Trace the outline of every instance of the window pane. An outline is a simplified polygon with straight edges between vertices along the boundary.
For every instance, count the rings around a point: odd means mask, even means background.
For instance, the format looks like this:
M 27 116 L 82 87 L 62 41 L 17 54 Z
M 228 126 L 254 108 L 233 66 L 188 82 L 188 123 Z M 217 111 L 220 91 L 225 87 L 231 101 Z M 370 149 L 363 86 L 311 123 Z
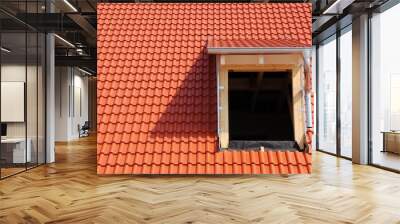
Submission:
M 30 144 L 26 142 L 26 131 L 25 106 L 26 76 L 26 32 L 8 32 L 1 34 L 1 41 L 2 49 L 8 50 L 1 50 L 1 100 L 1 120 L 2 126 L 1 157 L 2 177 L 8 176 L 25 170 L 26 162 L 30 162 Z
M 341 131 L 341 155 L 351 158 L 352 156 L 352 33 L 350 29 L 348 32 L 342 34 L 340 38 L 340 65 L 341 70 L 340 85 L 340 109 Z
M 28 167 L 33 167 L 37 165 L 37 160 L 38 156 L 37 151 L 37 131 L 38 133 L 37 118 L 37 83 L 38 69 L 37 65 L 38 61 L 38 51 L 37 46 L 38 36 L 36 32 L 27 32 L 27 44 L 28 49 L 27 62 L 27 74 L 26 87 L 27 95 L 26 93 L 27 113 L 27 140 L 31 151 L 30 156 L 30 162 L 28 162 Z
M 318 87 L 319 91 L 318 96 L 318 144 L 319 149 L 327 152 L 336 153 L 336 41 L 334 36 L 331 39 L 321 45 L 318 50 L 319 58 L 318 63 L 319 67 L 318 76 Z
M 45 163 L 45 106 L 45 59 L 46 55 L 45 50 L 45 36 L 43 33 L 39 33 L 38 38 L 39 38 L 38 43 L 38 60 L 39 58 L 38 67 L 38 79 L 37 77 L 38 85 L 38 164 L 42 164 Z
M 45 74 L 45 35 L 19 21 L 6 13 L 0 12 L 0 32 L 1 56 L 0 60 L 1 70 L 1 104 L 2 142 L 0 145 L 0 164 L 1 178 L 23 171 L 45 161 Z M 37 13 L 44 13 L 45 0 L 36 0 L 34 1 L 0 1 L 0 7 L 20 18 L 25 19 L 25 15 Z M 38 18 L 33 15 L 32 20 Z
M 372 58 L 371 97 L 371 119 L 372 123 L 371 127 L 372 141 L 372 162 L 376 164 L 394 169 L 400 170 L 400 113 L 399 109 L 400 83 L 400 72 L 398 52 L 400 52 L 400 43 L 399 45 L 400 34 L 399 30 L 392 27 L 398 27 L 398 21 L 400 21 L 400 5 L 397 5 L 392 8 L 380 14 L 375 15 L 372 19 Z M 389 133 L 393 131 L 397 131 L 397 133 Z M 382 132 L 388 132 L 385 136 Z

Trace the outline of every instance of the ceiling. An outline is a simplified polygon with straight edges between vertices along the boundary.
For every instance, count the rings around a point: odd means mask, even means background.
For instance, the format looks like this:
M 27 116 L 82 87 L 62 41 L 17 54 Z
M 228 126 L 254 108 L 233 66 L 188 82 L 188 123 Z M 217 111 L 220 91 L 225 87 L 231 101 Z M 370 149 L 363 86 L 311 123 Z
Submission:
M 0 19 L 3 32 L 17 33 L 23 31 L 27 28 L 32 31 L 47 32 L 53 32 L 57 34 L 56 42 L 56 62 L 59 65 L 73 65 L 85 67 L 89 70 L 96 72 L 96 30 L 97 24 L 96 3 L 101 2 L 186 2 L 188 0 L 47 0 L 48 4 L 46 6 L 46 0 L 36 0 L 32 1 L 20 0 L 0 0 Z M 217 2 L 313 2 L 313 36 L 316 41 L 327 30 L 347 15 L 354 15 L 367 9 L 382 4 L 385 0 L 288 0 L 220 0 Z M 194 2 L 216 2 L 216 0 L 198 0 Z M 18 37 L 10 39 L 15 40 L 15 47 L 20 44 Z

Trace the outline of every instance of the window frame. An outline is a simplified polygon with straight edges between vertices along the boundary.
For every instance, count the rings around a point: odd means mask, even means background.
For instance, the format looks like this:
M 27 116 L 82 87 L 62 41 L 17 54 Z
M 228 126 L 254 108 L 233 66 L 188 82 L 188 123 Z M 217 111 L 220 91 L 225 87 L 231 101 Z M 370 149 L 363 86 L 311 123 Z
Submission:
M 340 104 L 341 106 L 341 88 L 340 90 L 341 82 L 341 67 L 340 62 L 341 58 L 340 51 L 341 47 L 340 44 L 341 40 L 341 36 L 347 32 L 352 32 L 351 25 L 352 27 L 352 23 L 350 23 L 343 28 L 335 30 L 337 31 L 324 39 L 320 40 L 316 45 L 316 80 L 312 80 L 316 82 L 316 112 L 315 110 L 316 116 L 315 134 L 316 136 L 316 151 L 322 152 L 348 160 L 352 160 L 352 158 L 343 155 L 341 147 L 341 119 L 340 115 L 341 111 Z M 319 94 L 321 90 L 319 83 L 320 79 L 319 70 L 319 61 L 321 56 L 319 54 L 319 50 L 321 43 L 329 41 L 336 41 L 336 58 L 335 62 L 336 66 L 336 151 L 333 153 L 326 150 L 320 148 L 319 130 L 319 126 L 320 122 L 318 114 L 319 114 Z

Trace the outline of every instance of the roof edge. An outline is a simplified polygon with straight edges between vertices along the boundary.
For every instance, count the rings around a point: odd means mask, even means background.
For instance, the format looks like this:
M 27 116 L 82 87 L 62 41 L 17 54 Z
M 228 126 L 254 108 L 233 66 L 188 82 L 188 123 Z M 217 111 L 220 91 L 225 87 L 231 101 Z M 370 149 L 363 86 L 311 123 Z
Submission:
M 267 47 L 269 48 L 251 47 L 208 47 L 207 50 L 208 54 L 278 54 L 283 53 L 281 54 L 296 53 L 304 53 L 311 50 L 313 48 L 311 47 L 291 47 L 279 48 L 273 47 L 275 48 Z

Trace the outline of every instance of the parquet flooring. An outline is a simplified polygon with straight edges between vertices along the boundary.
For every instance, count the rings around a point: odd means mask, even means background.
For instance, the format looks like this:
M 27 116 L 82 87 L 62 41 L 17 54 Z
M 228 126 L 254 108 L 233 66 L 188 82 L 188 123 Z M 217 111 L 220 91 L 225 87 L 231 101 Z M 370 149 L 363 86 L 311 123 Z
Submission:
M 386 223 L 400 223 L 400 175 L 368 166 L 352 165 L 350 161 L 340 159 L 321 153 L 314 153 L 313 175 L 273 176 L 108 176 L 104 177 L 96 175 L 96 150 L 95 137 L 65 144 L 57 144 L 57 163 L 43 166 L 4 180 L 0 181 L 0 223 L 211 223 Z
M 6 177 L 17 173 L 20 172 L 24 171 L 25 169 L 25 167 L 21 168 L 3 168 L 5 167 L 1 168 L 1 173 L 2 177 Z

